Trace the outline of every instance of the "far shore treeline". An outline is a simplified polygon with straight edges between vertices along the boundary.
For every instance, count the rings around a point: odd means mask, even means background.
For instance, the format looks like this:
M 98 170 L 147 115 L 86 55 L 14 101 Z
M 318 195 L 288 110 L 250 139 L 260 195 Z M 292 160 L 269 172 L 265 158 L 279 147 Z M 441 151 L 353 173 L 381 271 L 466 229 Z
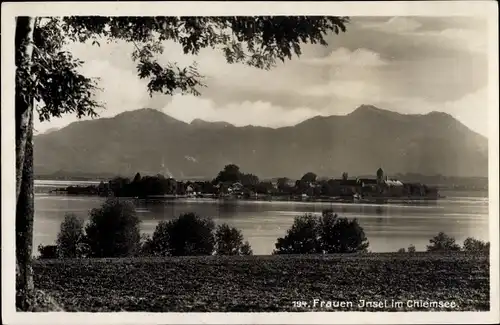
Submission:
M 314 172 L 307 172 L 299 180 L 293 180 L 285 177 L 264 181 L 255 175 L 242 172 L 237 165 L 229 164 L 224 167 L 212 181 L 181 181 L 159 174 L 152 176 L 143 176 L 138 172 L 132 179 L 124 177 L 115 177 L 106 182 L 102 180 L 99 185 L 77 186 L 70 186 L 53 190 L 52 192 L 74 195 L 91 195 L 140 198 L 144 199 L 169 196 L 176 197 L 180 196 L 218 198 L 259 199 L 291 199 L 310 200 L 331 199 L 364 200 L 397 198 L 420 199 L 438 199 L 439 195 L 437 187 L 417 182 L 403 182 L 397 179 L 389 179 L 380 167 L 376 172 L 376 176 L 371 178 L 349 177 L 348 173 L 343 173 L 341 178 L 319 178 Z

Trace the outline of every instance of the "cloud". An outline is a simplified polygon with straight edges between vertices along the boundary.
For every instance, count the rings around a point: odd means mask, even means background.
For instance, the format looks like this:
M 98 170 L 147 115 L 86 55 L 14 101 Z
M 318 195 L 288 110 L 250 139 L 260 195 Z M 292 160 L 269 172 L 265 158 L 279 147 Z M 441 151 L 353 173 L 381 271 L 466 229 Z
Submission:
M 179 120 L 189 123 L 194 119 L 199 118 L 209 122 L 223 121 L 228 122 L 236 126 L 257 125 L 257 126 L 278 127 L 293 125 L 313 116 L 325 114 L 320 111 L 308 108 L 301 108 L 289 109 L 282 107 L 273 105 L 268 102 L 260 101 L 252 102 L 248 101 L 231 103 L 223 106 L 217 106 L 212 100 L 188 95 L 175 95 L 170 103 L 161 110 L 165 113 Z
M 436 42 L 447 42 L 451 46 L 456 48 L 470 51 L 486 53 L 488 49 L 487 50 L 488 41 L 487 32 L 469 29 L 450 28 L 439 31 L 432 31 L 419 33 L 418 35 L 426 37 L 433 37 Z
M 378 23 L 371 22 L 358 24 L 363 28 L 368 29 L 372 29 L 388 33 L 405 33 L 412 32 L 419 29 L 422 25 L 418 20 L 407 17 L 400 16 L 396 17 L 391 17 L 386 21 Z
M 359 80 L 357 81 L 342 81 L 333 81 L 327 84 L 315 85 L 303 90 L 303 95 L 316 96 L 329 96 L 341 99 L 345 98 L 346 99 L 366 100 L 371 101 L 377 100 L 383 96 L 383 90 L 379 85 Z
M 372 100 L 371 103 L 378 107 L 394 111 L 405 114 L 426 114 L 435 111 L 448 113 L 472 130 L 484 136 L 488 137 L 488 95 L 486 87 L 470 93 L 458 99 L 444 102 L 436 102 L 420 97 L 382 97 Z
M 87 77 L 99 78 L 98 83 L 100 90 L 95 93 L 95 97 L 97 101 L 103 104 L 104 108 L 96 110 L 100 117 L 110 117 L 125 111 L 135 110 L 143 107 L 144 104 L 148 102 L 149 98 L 147 91 L 147 82 L 138 78 L 135 71 L 130 70 L 117 67 L 109 60 L 87 60 L 80 69 L 80 72 Z M 39 133 L 53 127 L 61 127 L 79 120 L 74 114 L 66 114 L 59 118 L 54 118 L 50 121 L 41 122 L 36 118 L 34 127 Z M 91 118 L 85 117 L 81 120 L 86 120 Z
M 489 101 L 487 88 L 482 88 L 475 92 L 466 95 L 458 100 L 446 102 L 441 106 L 436 105 L 435 109 L 436 111 L 441 110 L 450 114 L 458 119 L 464 124 L 473 130 L 487 137 L 489 133 L 488 126 L 488 121 Z
M 328 56 L 321 58 L 312 58 L 304 61 L 304 63 L 314 65 L 339 66 L 351 66 L 372 67 L 383 66 L 389 63 L 381 58 L 380 54 L 370 50 L 363 48 L 359 48 L 353 51 L 343 47 L 333 50 Z
M 393 17 L 383 22 L 358 22 L 357 26 L 365 30 L 377 31 L 395 35 L 405 36 L 422 45 L 429 44 L 433 45 L 436 51 L 446 47 L 450 47 L 456 50 L 467 51 L 486 52 L 488 40 L 485 21 L 478 19 L 464 19 L 458 20 L 453 17 L 440 18 L 438 17 Z
M 381 108 L 391 110 L 405 114 L 425 114 L 434 111 L 439 111 L 447 113 L 455 117 L 462 123 L 474 131 L 488 137 L 488 100 L 486 87 L 456 100 L 439 103 L 433 102 L 424 98 L 410 97 L 385 96 L 382 88 L 375 85 L 370 85 L 360 83 L 346 83 L 340 87 L 331 86 L 330 91 L 332 97 L 343 96 L 335 105 L 329 105 L 320 109 L 316 109 L 308 107 L 301 107 L 292 109 L 274 105 L 268 102 L 256 101 L 233 102 L 223 106 L 218 106 L 212 100 L 188 95 L 184 96 L 178 95 L 173 96 L 171 103 L 167 104 L 162 110 L 166 114 L 185 122 L 190 123 L 193 119 L 200 118 L 206 121 L 225 121 L 237 126 L 254 125 L 272 127 L 280 127 L 294 125 L 314 116 L 343 115 L 351 112 L 362 104 L 372 104 Z
M 147 92 L 147 81 L 139 79 L 135 71 L 117 68 L 109 61 L 97 60 L 86 63 L 82 68 L 82 73 L 89 77 L 100 77 L 99 86 L 102 90 L 96 94 L 98 100 L 102 101 L 106 107 L 106 111 L 102 113 L 107 115 L 140 108 L 143 103 L 147 100 L 149 96 Z M 103 70 L 107 73 L 102 74 Z
M 329 47 L 307 44 L 301 57 L 286 62 L 269 71 L 261 70 L 241 64 L 227 64 L 222 52 L 204 48 L 197 56 L 185 55 L 177 42 L 165 42 L 165 52 L 159 58 L 162 63 L 176 62 L 182 67 L 197 61 L 200 73 L 206 77 L 207 88 L 202 88 L 202 97 L 153 95 L 151 99 L 146 89 L 147 80 L 140 80 L 130 55 L 134 45 L 119 42 L 93 47 L 88 44 L 73 44 L 70 51 L 85 62 L 85 75 L 101 77 L 99 86 L 105 90 L 98 97 L 106 103 L 106 110 L 101 112 L 101 116 L 112 116 L 123 111 L 147 107 L 162 109 L 168 114 L 188 122 L 197 117 L 210 121 L 222 120 L 238 125 L 254 124 L 274 127 L 294 124 L 315 115 L 347 114 L 361 104 L 371 104 L 403 113 L 422 113 L 430 110 L 445 111 L 478 128 L 487 121 L 482 112 L 473 117 L 466 106 L 481 107 L 482 104 L 466 104 L 478 101 L 481 93 L 471 96 L 487 85 L 488 63 L 484 50 L 488 43 L 484 20 L 463 20 L 447 17 L 354 17 L 346 33 L 328 36 Z M 77 119 L 69 115 L 38 126 L 41 130 L 65 125 Z

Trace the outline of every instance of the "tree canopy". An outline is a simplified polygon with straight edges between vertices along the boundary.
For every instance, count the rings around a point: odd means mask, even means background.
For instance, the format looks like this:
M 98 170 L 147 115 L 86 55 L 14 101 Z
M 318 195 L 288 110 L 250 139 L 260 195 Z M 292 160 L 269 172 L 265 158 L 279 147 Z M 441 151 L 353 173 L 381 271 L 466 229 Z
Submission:
M 286 236 L 276 239 L 274 254 L 323 254 L 346 253 L 367 252 L 369 244 L 363 229 L 358 223 L 356 219 L 350 220 L 346 218 L 341 218 L 330 210 L 323 210 L 321 218 L 308 214 L 296 217 L 292 226 L 287 231 Z
M 135 49 L 131 55 L 136 64 L 137 72 L 140 78 L 149 80 L 147 87 L 150 95 L 156 92 L 171 94 L 178 92 L 200 95 L 200 88 L 205 85 L 195 63 L 186 67 L 180 67 L 175 61 L 163 66 L 158 62 L 157 55 L 163 53 L 163 42 L 169 40 L 180 44 L 185 54 L 197 55 L 204 48 L 219 49 L 229 63 L 242 63 L 261 69 L 269 69 L 275 66 L 277 62 L 301 55 L 301 45 L 305 43 L 327 45 L 324 36 L 329 32 L 345 32 L 349 17 L 292 16 L 198 17 L 126 17 L 72 16 L 70 17 L 40 17 L 36 19 L 33 35 L 33 50 L 32 58 L 20 55 L 17 61 L 16 83 L 27 100 L 34 97 L 38 103 L 37 110 L 41 120 L 48 120 L 52 117 L 59 117 L 65 113 L 75 113 L 80 117 L 85 115 L 96 116 L 95 109 L 102 106 L 92 96 L 98 85 L 97 80 L 82 76 L 77 69 L 84 63 L 65 50 L 65 45 L 74 42 L 90 42 L 98 46 L 103 42 L 125 41 L 134 44 Z
M 219 50 L 229 63 L 242 63 L 261 69 L 271 69 L 277 62 L 301 55 L 301 45 L 308 43 L 326 45 L 325 36 L 328 32 L 340 33 L 345 31 L 348 17 L 295 16 L 195 17 L 137 17 L 73 16 L 69 17 L 16 17 L 15 43 L 16 85 L 15 108 L 16 165 L 16 306 L 25 312 L 32 308 L 31 296 L 34 290 L 31 262 L 31 254 L 33 237 L 33 123 L 35 108 L 41 121 L 59 117 L 69 112 L 79 116 L 97 116 L 96 109 L 105 105 L 97 101 L 94 95 L 98 87 L 98 80 L 82 75 L 79 70 L 83 63 L 65 48 L 70 42 L 90 42 L 98 46 L 103 42 L 123 41 L 134 44 L 135 49 L 132 54 L 139 78 L 148 80 L 147 89 L 150 95 L 154 93 L 173 94 L 177 92 L 199 95 L 204 83 L 195 63 L 186 67 L 180 67 L 175 61 L 161 66 L 156 56 L 163 52 L 163 42 L 169 40 L 181 45 L 185 54 L 198 54 L 202 48 L 211 48 Z
M 318 176 L 314 173 L 312 172 L 308 172 L 302 176 L 301 180 L 305 182 L 312 183 L 316 181 L 317 177 Z
M 220 171 L 214 181 L 215 184 L 219 182 L 230 182 L 232 183 L 239 182 L 241 179 L 242 174 L 240 170 L 239 166 L 238 166 L 234 164 L 229 164 L 224 167 L 224 169 Z
M 429 240 L 430 244 L 431 245 L 427 245 L 427 251 L 433 252 L 460 251 L 460 246 L 456 243 L 454 238 L 449 236 L 443 232 L 439 232 L 438 235 L 435 236 Z

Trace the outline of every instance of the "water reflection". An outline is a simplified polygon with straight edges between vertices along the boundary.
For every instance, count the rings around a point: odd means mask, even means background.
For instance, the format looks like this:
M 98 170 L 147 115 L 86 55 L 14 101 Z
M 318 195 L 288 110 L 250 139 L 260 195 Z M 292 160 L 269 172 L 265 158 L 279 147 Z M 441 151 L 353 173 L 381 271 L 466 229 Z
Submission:
M 365 231 L 372 251 L 394 251 L 413 243 L 418 249 L 424 249 L 429 239 L 441 230 L 454 236 L 459 242 L 469 236 L 488 241 L 488 201 L 484 198 L 472 198 L 462 197 L 442 200 L 434 202 L 422 202 L 411 204 L 394 204 L 389 205 L 294 202 L 256 202 L 187 200 L 169 201 L 160 203 L 144 202 L 136 202 L 137 212 L 141 219 L 144 232 L 152 232 L 159 221 L 172 219 L 184 213 L 193 212 L 201 216 L 211 216 L 217 224 L 225 222 L 242 230 L 245 237 L 254 248 L 255 254 L 270 254 L 277 238 L 284 235 L 287 229 L 292 225 L 294 217 L 306 213 L 320 215 L 323 209 L 331 209 L 342 217 L 356 218 Z M 35 200 L 35 235 L 34 250 L 40 243 L 49 244 L 55 242 L 60 223 L 64 218 L 65 213 L 72 212 L 87 219 L 89 210 L 100 206 L 105 199 L 94 197 L 79 197 L 75 198 L 49 195 L 42 196 L 36 195 Z

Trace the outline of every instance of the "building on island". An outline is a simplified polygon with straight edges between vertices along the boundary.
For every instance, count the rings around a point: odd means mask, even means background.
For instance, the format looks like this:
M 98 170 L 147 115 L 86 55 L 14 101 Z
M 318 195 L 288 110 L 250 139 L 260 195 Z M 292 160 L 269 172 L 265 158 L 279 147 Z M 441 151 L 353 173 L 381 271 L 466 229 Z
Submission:
M 404 185 L 400 180 L 389 179 L 382 169 L 383 168 L 379 168 L 376 173 L 376 178 L 364 178 L 348 179 L 348 174 L 343 172 L 342 179 L 334 179 L 331 183 L 342 196 L 347 195 L 355 195 L 355 194 L 363 196 L 365 195 L 370 196 L 374 195 L 377 196 L 400 196 L 404 195 Z

